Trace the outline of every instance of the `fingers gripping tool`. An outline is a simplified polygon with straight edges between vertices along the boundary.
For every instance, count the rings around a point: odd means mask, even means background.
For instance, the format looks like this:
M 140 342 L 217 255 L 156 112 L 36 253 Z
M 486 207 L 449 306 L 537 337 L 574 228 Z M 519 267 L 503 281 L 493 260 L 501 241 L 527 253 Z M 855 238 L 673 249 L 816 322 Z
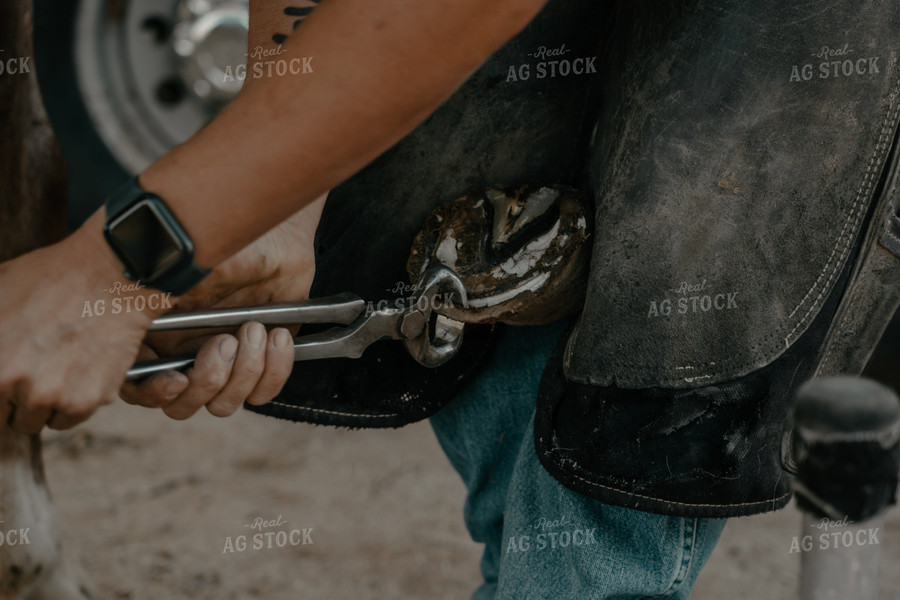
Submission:
M 458 307 L 467 307 L 467 295 L 459 276 L 445 265 L 430 267 L 422 276 L 413 296 L 392 306 L 380 307 L 392 302 L 377 303 L 375 308 L 357 295 L 349 293 L 298 302 L 255 307 L 230 308 L 199 312 L 168 315 L 154 320 L 150 332 L 239 326 L 252 321 L 268 325 L 307 324 L 328 324 L 343 325 L 312 334 L 300 336 L 294 339 L 295 361 L 343 357 L 359 358 L 368 346 L 382 339 L 401 340 L 416 362 L 428 367 L 437 367 L 453 357 L 462 344 L 464 324 L 439 314 L 440 307 L 449 303 Z M 191 366 L 196 358 L 190 356 L 159 359 L 136 364 L 127 374 L 126 381 L 136 381 L 170 369 L 180 370 Z

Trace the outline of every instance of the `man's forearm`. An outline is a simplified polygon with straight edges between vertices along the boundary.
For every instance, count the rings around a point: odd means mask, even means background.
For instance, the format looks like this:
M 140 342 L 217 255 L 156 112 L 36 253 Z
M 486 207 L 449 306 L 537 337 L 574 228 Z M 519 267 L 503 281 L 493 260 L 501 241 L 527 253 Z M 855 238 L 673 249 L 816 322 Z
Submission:
M 531 20 L 546 0 L 500 0 L 486 3 L 464 0 L 326 0 L 284 44 L 279 59 L 311 57 L 312 73 L 256 78 L 248 75 L 243 92 L 218 118 L 188 142 L 161 158 L 140 177 L 145 188 L 163 196 L 196 242 L 198 264 L 213 267 L 323 193 L 349 177 L 403 137 L 431 113 L 491 54 Z M 279 15 L 257 3 L 251 9 L 251 47 L 276 48 L 274 38 L 294 21 L 283 13 L 288 3 L 279 4 Z

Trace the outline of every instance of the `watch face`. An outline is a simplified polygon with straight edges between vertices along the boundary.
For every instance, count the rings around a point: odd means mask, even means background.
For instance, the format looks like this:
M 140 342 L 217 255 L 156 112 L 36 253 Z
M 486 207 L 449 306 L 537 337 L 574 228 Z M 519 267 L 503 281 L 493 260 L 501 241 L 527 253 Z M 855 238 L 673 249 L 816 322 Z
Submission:
M 159 210 L 152 198 L 145 198 L 135 204 L 108 225 L 109 238 L 119 251 L 119 255 L 125 264 L 132 278 L 141 281 L 150 281 L 179 261 L 185 249 L 179 238 Z

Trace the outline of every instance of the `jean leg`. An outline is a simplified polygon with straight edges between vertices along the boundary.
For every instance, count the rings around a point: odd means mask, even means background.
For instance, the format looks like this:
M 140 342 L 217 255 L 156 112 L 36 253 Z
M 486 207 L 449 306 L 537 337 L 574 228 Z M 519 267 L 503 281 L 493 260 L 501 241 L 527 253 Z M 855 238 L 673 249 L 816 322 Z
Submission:
M 522 600 L 552 598 L 556 600 L 635 600 L 649 598 L 685 600 L 724 528 L 725 519 L 692 519 L 662 516 L 603 504 L 566 489 L 542 468 L 534 451 L 533 420 L 537 390 L 542 371 L 556 342 L 568 327 L 566 322 L 547 326 L 506 329 L 485 372 L 454 401 L 430 419 L 441 446 L 468 489 L 463 518 L 473 540 L 486 545 L 481 565 L 484 582 L 473 595 L 473 600 Z
M 486 545 L 481 564 L 484 583 L 473 596 L 473 600 L 488 600 L 494 597 L 499 571 L 502 534 L 508 487 L 520 447 L 525 439 L 532 440 L 532 435 L 529 423 L 535 409 L 536 390 L 544 367 L 557 340 L 567 329 L 569 321 L 537 327 L 508 327 L 502 332 L 496 348 L 482 375 L 465 389 L 461 395 L 430 419 L 439 442 L 451 463 L 461 476 L 468 492 L 464 510 L 465 523 L 473 540 Z
M 549 475 L 540 464 L 535 453 L 533 438 L 530 434 L 524 439 L 509 487 L 498 588 L 495 598 L 499 600 L 634 600 L 656 598 L 687 600 L 698 575 L 718 540 L 726 520 L 668 517 L 604 504 L 568 490 Z

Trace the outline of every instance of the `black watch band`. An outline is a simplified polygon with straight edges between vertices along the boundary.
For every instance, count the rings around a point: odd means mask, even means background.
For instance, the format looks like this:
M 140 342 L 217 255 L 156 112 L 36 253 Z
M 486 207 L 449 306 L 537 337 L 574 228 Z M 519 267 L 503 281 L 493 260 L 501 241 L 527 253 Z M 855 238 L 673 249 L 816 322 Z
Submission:
M 175 295 L 182 295 L 194 287 L 209 274 L 209 270 L 200 268 L 194 261 L 194 248 L 190 237 L 160 197 L 141 188 L 137 176 L 113 193 L 105 202 L 106 218 L 104 235 L 113 251 L 125 267 L 125 275 L 130 279 L 144 285 Z

